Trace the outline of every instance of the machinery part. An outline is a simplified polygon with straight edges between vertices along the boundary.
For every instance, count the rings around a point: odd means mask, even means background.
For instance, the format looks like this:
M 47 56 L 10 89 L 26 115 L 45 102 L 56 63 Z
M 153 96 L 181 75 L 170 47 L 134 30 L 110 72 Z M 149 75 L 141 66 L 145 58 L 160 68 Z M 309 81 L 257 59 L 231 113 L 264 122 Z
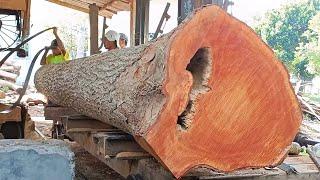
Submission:
M 21 42 L 21 43 L 14 48 L 14 49 L 18 49 L 22 47 L 25 44 L 34 38 L 47 31 L 55 28 L 56 27 L 51 27 L 37 33 Z M 5 56 L 4 56 L 0 62 L 0 68 L 4 63 L 15 51 L 11 51 Z
M 59 139 L 63 140 L 65 137 L 65 132 L 63 124 L 59 121 L 54 121 L 53 124 L 52 130 L 51 134 L 52 133 L 51 137 L 54 139 Z
M 284 66 L 277 58 L 273 52 L 253 30 L 224 11 L 216 6 L 208 6 L 196 11 L 174 30 L 145 45 L 116 50 L 60 64 L 42 66 L 35 75 L 35 84 L 38 91 L 46 95 L 53 103 L 66 107 L 72 108 L 82 114 L 114 126 L 132 135 L 141 146 L 158 160 L 178 178 L 194 167 L 199 166 L 204 166 L 223 171 L 232 171 L 240 168 L 274 166 L 279 164 L 287 154 L 288 149 L 301 124 L 302 114 L 296 97 L 289 80 L 289 75 Z
M 161 33 L 162 35 L 163 31 L 164 30 L 161 30 L 162 25 L 165 19 L 167 23 L 168 19 L 169 21 L 170 15 L 168 15 L 168 11 L 170 6 L 170 3 L 167 3 L 164 11 L 161 18 L 156 30 L 154 34 L 153 39 L 156 39 L 157 38 L 159 33 Z
M 42 58 L 45 58 L 46 55 L 49 50 L 50 49 L 46 47 L 38 51 L 38 52 L 34 57 L 29 67 L 26 78 L 24 82 L 23 88 L 22 89 L 19 93 L 19 97 L 12 106 L 11 106 L 7 109 L 1 111 L 0 113 L 10 113 L 13 109 L 19 105 L 20 105 L 20 102 L 26 91 L 30 80 L 32 71 L 36 61 L 41 53 L 44 51 L 44 54 Z
M 9 48 L 17 42 L 21 36 L 22 25 L 21 20 L 21 13 L 20 11 L 12 10 L 8 10 L 0 9 L 0 53 L 1 51 L 1 50 Z
M 106 17 L 104 17 L 103 22 L 102 32 L 101 43 L 98 49 L 101 50 L 104 45 L 103 40 L 103 39 L 105 36 L 105 31 L 108 27 L 106 23 Z
M 5 139 L 19 139 L 23 138 L 23 130 L 21 124 L 21 122 L 6 122 L 2 124 L 1 128 L 1 132 L 3 135 Z

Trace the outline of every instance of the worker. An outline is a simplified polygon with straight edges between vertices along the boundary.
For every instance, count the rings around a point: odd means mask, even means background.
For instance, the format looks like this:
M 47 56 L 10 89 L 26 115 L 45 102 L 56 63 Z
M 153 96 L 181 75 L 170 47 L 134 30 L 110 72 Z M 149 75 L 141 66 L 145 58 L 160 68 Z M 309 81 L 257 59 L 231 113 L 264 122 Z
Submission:
M 119 47 L 119 35 L 116 31 L 112 30 L 109 30 L 105 35 L 105 37 L 103 39 L 103 43 L 105 48 L 110 51 L 111 50 L 118 49 Z
M 121 48 L 126 48 L 127 46 L 128 41 L 128 37 L 123 33 L 118 34 L 120 35 L 119 40 L 119 44 Z
M 53 33 L 55 37 L 55 38 L 51 43 L 50 48 L 52 52 L 53 53 L 47 56 L 47 57 L 42 59 L 40 63 L 41 65 L 52 64 L 59 64 L 64 62 L 69 61 L 69 54 L 66 50 L 63 43 L 58 35 L 57 30 L 57 28 L 55 28 L 53 29 Z

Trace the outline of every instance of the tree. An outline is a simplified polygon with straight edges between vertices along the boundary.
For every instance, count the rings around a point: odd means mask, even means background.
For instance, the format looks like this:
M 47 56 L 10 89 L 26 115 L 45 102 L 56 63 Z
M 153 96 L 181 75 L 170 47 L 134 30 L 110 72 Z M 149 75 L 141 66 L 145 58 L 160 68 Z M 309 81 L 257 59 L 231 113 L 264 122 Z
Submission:
M 319 41 L 320 35 L 320 12 L 319 12 L 310 20 L 309 24 L 309 28 L 303 35 L 307 40 L 308 42 L 304 44 L 301 43 L 297 49 L 295 56 L 295 59 L 293 63 L 295 66 L 299 66 L 304 65 L 307 70 L 307 74 L 308 73 L 312 75 L 316 74 L 319 75 L 320 73 L 320 39 Z
M 302 0 L 271 11 L 266 13 L 265 17 L 261 20 L 257 27 L 255 28 L 257 32 L 265 41 L 275 52 L 279 58 L 283 61 L 288 68 L 299 77 L 303 79 L 313 77 L 307 70 L 307 61 L 304 62 L 294 63 L 297 46 L 298 47 L 307 43 L 309 39 L 303 34 L 308 30 L 309 22 L 316 14 L 319 10 L 320 0 Z

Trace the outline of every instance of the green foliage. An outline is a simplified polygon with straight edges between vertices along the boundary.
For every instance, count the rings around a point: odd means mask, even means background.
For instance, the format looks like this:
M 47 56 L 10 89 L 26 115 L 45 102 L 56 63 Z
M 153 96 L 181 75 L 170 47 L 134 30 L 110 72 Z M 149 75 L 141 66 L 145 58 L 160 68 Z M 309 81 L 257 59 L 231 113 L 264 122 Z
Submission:
M 306 38 L 308 42 L 304 44 L 300 44 L 300 45 L 297 49 L 295 56 L 294 64 L 298 64 L 303 62 L 306 61 L 308 62 L 308 67 L 307 71 L 312 74 L 316 74 L 319 75 L 320 73 L 320 40 L 319 42 L 320 34 L 320 21 L 319 23 L 320 17 L 320 12 L 312 18 L 309 23 L 309 30 L 308 30 L 304 33 L 304 37 Z
M 320 6 L 320 0 L 302 0 L 271 11 L 265 14 L 265 16 L 261 21 L 260 19 L 259 25 L 255 28 L 257 33 L 261 35 L 261 36 L 266 42 L 274 51 L 277 55 L 285 64 L 288 68 L 300 78 L 304 79 L 308 79 L 313 78 L 313 73 L 308 71 L 308 66 L 313 63 L 310 63 L 309 58 L 305 58 L 311 54 L 307 54 L 301 53 L 307 50 L 303 47 L 313 39 L 317 39 L 314 33 L 310 33 L 307 37 L 306 32 L 310 31 L 309 30 L 309 23 L 315 16 L 319 10 Z M 296 54 L 299 47 L 302 50 L 299 55 L 303 55 L 303 57 Z M 320 30 L 320 25 L 316 24 L 314 25 Z M 319 57 L 318 54 L 320 53 L 316 53 L 315 56 Z
M 5 93 L 6 93 L 11 89 L 7 86 L 1 86 L 0 88 L 0 92 L 1 91 Z

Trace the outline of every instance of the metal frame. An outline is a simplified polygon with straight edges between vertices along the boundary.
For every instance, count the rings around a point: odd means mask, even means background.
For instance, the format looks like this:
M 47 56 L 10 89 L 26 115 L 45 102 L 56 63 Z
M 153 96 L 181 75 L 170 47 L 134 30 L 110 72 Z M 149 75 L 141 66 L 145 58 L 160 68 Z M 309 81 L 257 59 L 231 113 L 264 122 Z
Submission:
M 138 177 L 146 180 L 150 179 L 155 180 L 174 179 L 171 173 L 159 163 L 149 154 L 138 145 L 132 136 L 112 126 L 88 117 L 80 115 L 75 115 L 71 109 L 59 107 L 45 107 L 45 114 L 58 121 L 63 125 L 64 133 L 83 147 L 89 152 L 124 177 Z M 278 168 L 269 168 L 251 169 L 236 171 L 229 173 L 224 173 L 218 172 L 205 168 L 197 168 L 187 173 L 187 175 L 181 178 L 185 180 L 194 179 L 222 179 L 229 178 L 233 179 L 238 178 L 242 178 L 259 180 L 272 178 L 283 179 L 320 179 L 320 174 L 319 170 L 310 157 L 306 156 L 297 156 L 293 157 L 287 157 L 285 161 L 286 164 L 291 166 L 297 170 L 299 174 L 288 174 L 284 171 Z M 70 115 L 66 114 L 71 111 Z

